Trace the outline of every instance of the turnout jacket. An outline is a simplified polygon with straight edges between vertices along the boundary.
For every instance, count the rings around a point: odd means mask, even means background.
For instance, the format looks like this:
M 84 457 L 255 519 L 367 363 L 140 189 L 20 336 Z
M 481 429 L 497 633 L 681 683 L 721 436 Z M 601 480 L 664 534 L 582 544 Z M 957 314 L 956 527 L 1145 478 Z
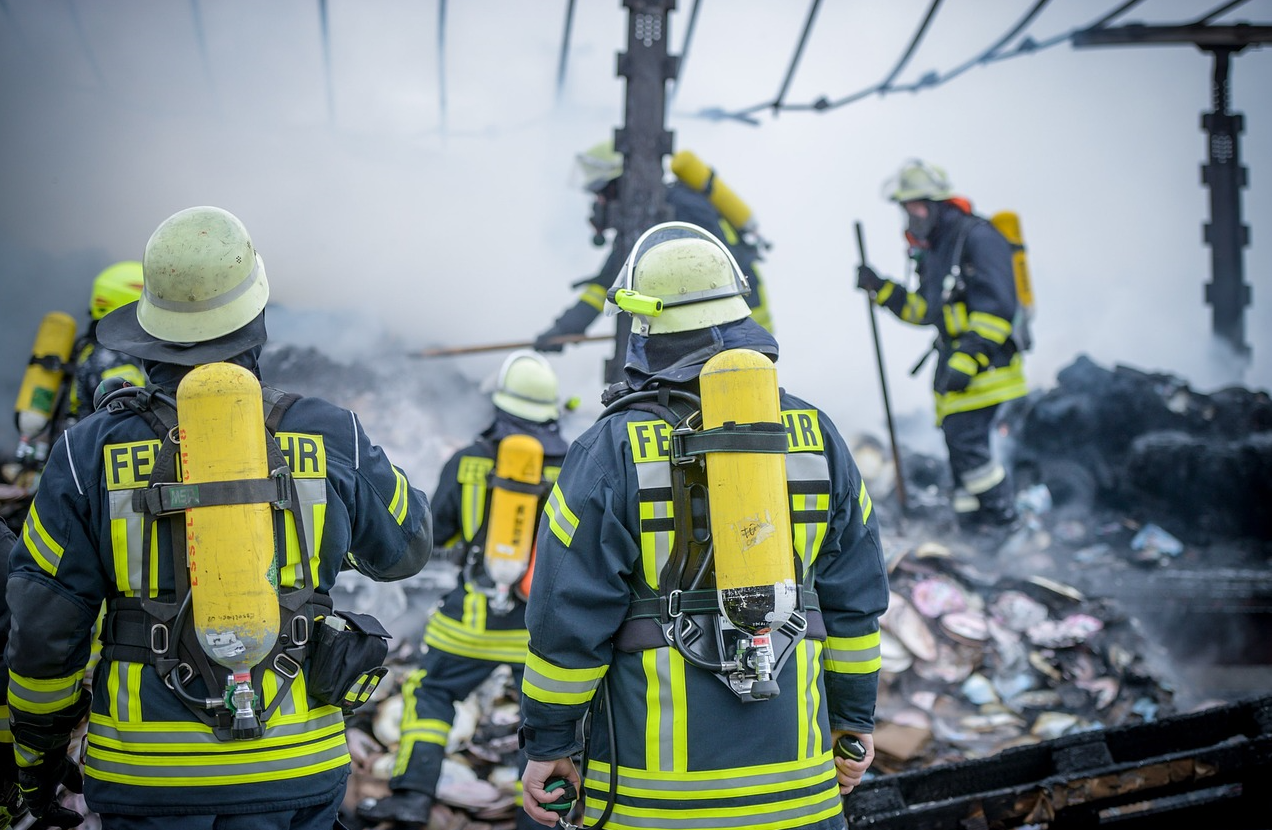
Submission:
M 786 460 L 792 524 L 791 553 L 804 586 L 814 589 L 819 610 L 808 610 L 808 629 L 776 676 L 781 693 L 768 701 L 742 700 L 710 672 L 693 665 L 666 644 L 628 651 L 615 643 L 635 598 L 657 593 L 659 576 L 672 544 L 669 436 L 672 425 L 653 413 L 628 408 L 604 416 L 571 445 L 540 523 L 533 589 L 526 614 L 530 640 L 522 690 L 523 746 L 528 758 L 553 761 L 581 750 L 578 725 L 599 694 L 609 698 L 592 716 L 585 778 L 587 823 L 594 822 L 605 805 L 612 777 L 617 776 L 617 798 L 606 828 L 842 828 L 842 809 L 831 753 L 830 730 L 872 732 L 880 657 L 879 617 L 888 605 L 888 581 L 871 501 L 845 443 L 824 411 L 783 391 L 780 405 L 788 439 Z M 721 326 L 694 360 L 700 364 L 731 340 Z M 644 338 L 633 335 L 629 356 L 640 351 Z M 615 724 L 612 744 L 605 723 L 610 716 Z
M 473 542 L 483 543 L 489 502 L 489 480 L 493 473 L 500 440 L 512 434 L 531 435 L 544 446 L 544 481 L 554 481 L 567 448 L 567 442 L 561 437 L 557 423 L 541 424 L 500 412 L 494 422 L 474 443 L 454 454 L 443 467 L 433 501 L 433 535 L 440 545 L 462 544 L 473 561 L 458 585 L 444 597 L 441 607 L 430 616 L 423 640 L 429 648 L 469 658 L 504 663 L 524 664 L 528 634 L 525 627 L 525 603 L 513 592 L 513 609 L 502 616 L 489 611 L 487 595 L 470 578 L 488 581 L 481 563 L 481 551 L 472 549 Z
M 142 550 L 144 515 L 134 508 L 133 493 L 146 486 L 160 442 L 150 424 L 132 411 L 102 409 L 72 427 L 55 443 L 11 561 L 7 597 L 12 613 L 9 696 L 19 765 L 37 764 L 42 754 L 19 735 L 18 714 L 37 720 L 73 710 L 88 679 L 85 674 L 94 622 L 104 602 L 108 611 L 119 598 L 156 597 L 171 601 L 174 590 L 169 521 L 184 522 L 182 515 L 152 523 L 150 550 Z M 179 700 L 151 665 L 112 659 L 105 653 L 91 674 L 92 697 L 85 768 L 86 805 L 95 812 L 152 815 L 249 813 L 293 809 L 329 801 L 342 790 L 349 763 L 341 711 L 307 695 L 303 669 L 288 687 L 272 669 L 264 670 L 262 709 L 287 689 L 259 739 L 223 742 Z M 276 560 L 280 588 L 307 583 L 326 595 L 342 568 L 351 567 L 380 582 L 417 574 L 432 550 L 428 501 L 367 437 L 355 414 L 318 398 L 304 397 L 287 409 L 274 435 L 295 480 L 301 522 L 289 511 L 275 512 L 275 527 L 285 529 Z M 173 391 L 186 368 L 146 363 L 152 380 Z M 37 743 L 64 746 L 73 724 Z M 196 697 L 209 693 L 197 675 L 187 686 Z
M 953 201 L 932 203 L 939 214 L 928 248 L 918 260 L 919 286 L 913 291 L 890 279 L 876 292 L 876 302 L 893 312 L 900 320 L 915 325 L 930 325 L 936 329 L 938 361 L 934 381 L 937 426 L 950 414 L 984 408 L 1027 395 L 1022 358 L 1012 335 L 1018 308 L 1010 245 L 988 220 L 964 210 Z M 943 392 L 943 376 L 953 368 L 972 376 L 966 390 Z

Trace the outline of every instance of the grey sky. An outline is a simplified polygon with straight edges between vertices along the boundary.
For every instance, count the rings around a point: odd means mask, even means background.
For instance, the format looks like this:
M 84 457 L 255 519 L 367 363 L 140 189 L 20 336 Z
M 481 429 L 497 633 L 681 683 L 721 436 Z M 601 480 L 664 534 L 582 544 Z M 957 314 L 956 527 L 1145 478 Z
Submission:
M 276 303 L 294 310 L 359 311 L 353 331 L 310 330 L 310 341 L 355 354 L 530 339 L 572 300 L 569 283 L 596 271 L 605 254 L 589 244 L 588 202 L 572 180 L 572 155 L 609 134 L 622 118 L 623 81 L 614 75 L 615 54 L 624 47 L 627 12 L 617 0 L 578 2 L 565 87 L 558 101 L 556 82 L 565 1 L 477 0 L 448 3 L 444 63 L 439 60 L 437 2 L 331 0 L 329 60 L 325 60 L 315 1 L 9 0 L 0 5 L 0 166 L 0 276 L 6 287 L 0 350 L 9 371 L 0 390 L 11 401 L 40 315 L 59 308 L 85 321 L 90 280 L 106 264 L 140 256 L 152 229 L 174 211 L 201 203 L 227 208 L 246 222 L 265 261 Z M 1037 347 L 1026 365 L 1031 385 L 1044 387 L 1081 352 L 1100 362 L 1181 374 L 1203 392 L 1231 382 L 1272 387 L 1272 290 L 1264 277 L 1272 251 L 1272 56 L 1250 48 L 1234 57 L 1231 108 L 1245 115 L 1241 159 L 1250 172 L 1242 210 L 1252 238 L 1244 260 L 1254 299 L 1244 318 L 1254 357 L 1243 377 L 1213 344 L 1202 293 L 1211 265 L 1201 237 L 1209 206 L 1199 173 L 1207 152 L 1199 116 L 1210 108 L 1210 56 L 1186 45 L 1075 50 L 1067 44 L 968 71 L 934 90 L 875 96 L 826 112 L 758 113 L 759 126 L 694 117 L 706 107 L 740 108 L 773 99 L 803 27 L 806 3 L 731 0 L 704 3 L 668 119 L 677 148 L 692 148 L 750 203 L 772 248 L 764 268 L 782 351 L 781 383 L 828 410 L 845 432 L 882 430 L 882 411 L 864 298 L 853 289 L 855 219 L 864 222 L 871 261 L 884 274 L 904 274 L 901 212 L 880 197 L 880 185 L 910 155 L 941 164 L 981 213 L 1013 208 L 1021 215 L 1038 299 Z M 879 82 L 898 58 L 928 5 L 924 0 L 854 3 L 823 4 L 786 101 L 837 99 Z M 947 0 L 900 83 L 956 67 L 1000 37 L 1028 7 L 1018 0 Z M 894 408 L 930 424 L 929 378 L 905 375 L 931 335 L 879 317 Z M 568 387 L 594 413 L 605 346 L 592 343 L 553 358 Z M 1115 2 L 1053 3 L 1028 30 L 1040 41 L 1096 20 Z M 1180 23 L 1194 20 L 1220 4 L 1147 0 L 1119 22 Z M 497 355 L 403 363 L 403 372 L 481 377 L 499 365 Z M 1272 0 L 1255 0 L 1223 16 L 1218 22 L 1272 23 Z M 680 52 L 691 2 L 682 0 L 669 22 L 673 54 Z M 281 324 L 275 336 L 303 336 Z

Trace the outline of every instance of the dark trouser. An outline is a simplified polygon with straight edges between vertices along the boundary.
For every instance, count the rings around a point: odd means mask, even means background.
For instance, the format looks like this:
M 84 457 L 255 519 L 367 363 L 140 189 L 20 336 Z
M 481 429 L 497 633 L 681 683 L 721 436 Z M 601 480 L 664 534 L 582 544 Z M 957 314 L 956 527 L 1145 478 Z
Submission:
M 161 816 L 135 816 L 106 813 L 99 814 L 103 830 L 219 830 L 333 830 L 337 825 L 339 807 L 346 791 L 343 784 L 335 792 L 330 802 L 294 810 L 237 814 Z
M 449 726 L 453 725 L 456 701 L 464 700 L 502 664 L 497 662 L 480 660 L 452 654 L 434 648 L 425 655 L 421 668 L 422 678 L 411 694 L 404 699 L 404 707 L 414 707 L 415 719 L 440 721 Z M 418 740 L 412 747 L 405 771 L 389 781 L 393 791 L 405 790 L 435 796 L 445 754 L 445 744 Z M 519 688 L 524 672 L 524 664 L 509 664 L 515 685 Z M 543 827 L 536 824 L 518 807 L 518 827 Z M 518 753 L 518 770 L 524 772 L 526 761 L 524 754 Z
M 991 442 L 991 436 L 999 404 L 987 408 L 947 415 L 942 423 L 955 489 L 953 505 L 960 524 L 966 526 L 1007 524 L 1015 518 L 1014 502 L 1015 494 L 1010 475 L 1001 460 L 995 458 Z

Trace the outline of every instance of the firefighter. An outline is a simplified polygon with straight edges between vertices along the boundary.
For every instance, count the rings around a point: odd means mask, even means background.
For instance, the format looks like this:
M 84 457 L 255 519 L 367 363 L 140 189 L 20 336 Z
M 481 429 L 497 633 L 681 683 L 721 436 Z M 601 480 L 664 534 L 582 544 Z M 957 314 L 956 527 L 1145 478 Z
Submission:
M 858 784 L 874 756 L 872 733 L 880 660 L 879 617 L 887 607 L 888 583 L 876 516 L 854 459 L 825 411 L 781 391 L 780 421 L 764 425 L 767 457 L 781 460 L 774 500 L 757 506 L 752 543 L 771 540 L 769 560 L 794 574 L 786 623 L 769 633 L 775 661 L 768 682 L 749 672 L 756 640 L 743 639 L 721 619 L 719 546 L 704 552 L 700 542 L 723 537 L 714 520 L 729 507 L 712 491 L 706 506 L 702 482 L 678 484 L 678 471 L 692 466 L 674 454 L 682 429 L 706 437 L 692 428 L 707 399 L 697 397 L 713 359 L 746 351 L 776 371 L 778 343 L 752 316 L 745 299 L 747 280 L 723 243 L 699 226 L 673 222 L 655 226 L 637 241 L 609 296 L 633 317 L 623 383 L 607 390 L 605 412 L 571 446 L 543 512 L 527 621 L 530 639 L 522 691 L 521 743 L 529 759 L 523 780 L 525 810 L 543 825 L 559 814 L 542 806 L 569 797 L 565 784 L 586 789 L 585 826 L 688 828 L 844 828 L 841 798 Z M 833 760 L 832 743 L 846 734 L 860 740 L 860 760 Z M 744 493 L 758 476 L 713 480 L 707 455 L 706 484 L 732 484 Z M 586 747 L 584 782 L 571 759 Z M 788 518 L 780 533 L 763 517 L 780 515 Z M 775 419 L 780 405 L 775 379 L 769 392 Z
M 264 312 L 270 289 L 263 264 L 243 223 L 221 208 L 201 206 L 177 212 L 159 225 L 145 247 L 143 297 L 108 314 L 97 326 L 101 344 L 141 360 L 150 384 L 118 391 L 57 439 L 11 559 L 7 596 L 13 621 L 8 651 L 10 719 L 21 790 L 29 810 L 47 826 L 74 827 L 82 817 L 57 803 L 58 786 L 77 766 L 67 744 L 80 719 L 89 716 L 84 782 L 85 801 L 106 828 L 279 828 L 329 830 L 335 824 L 350 766 L 344 735 L 344 702 L 335 679 L 349 668 L 316 647 L 343 626 L 328 593 L 339 571 L 352 568 L 379 582 L 416 575 L 431 553 L 431 519 L 427 499 L 367 436 L 355 414 L 318 398 L 284 394 L 259 384 L 258 358 L 267 339 Z M 197 519 L 199 533 L 238 532 L 236 523 L 211 528 L 220 508 L 262 508 L 265 544 L 223 552 L 232 559 L 265 558 L 251 578 L 265 583 L 277 626 L 273 649 L 231 694 L 204 650 L 217 645 L 234 655 L 238 635 L 197 627 L 202 613 L 243 586 L 203 570 L 209 559 L 204 537 L 186 530 Z M 233 428 L 237 437 L 212 448 L 230 462 L 248 450 L 254 417 L 270 467 L 266 479 L 176 484 L 176 438 L 180 438 L 180 469 L 186 475 L 192 425 L 210 422 L 194 405 L 240 407 Z M 242 377 L 260 397 L 190 399 L 186 390 L 206 392 L 208 375 Z M 94 621 L 103 602 L 107 606 L 101 661 L 94 670 L 91 696 L 83 687 Z M 259 605 L 240 609 L 248 624 L 263 616 Z M 174 400 L 185 400 L 177 427 Z
M 746 227 L 734 226 L 708 194 L 675 176 L 665 185 L 665 198 L 675 220 L 689 222 L 709 229 L 726 243 L 748 279 L 752 292 L 745 298 L 754 320 L 769 331 L 773 331 L 773 322 L 762 284 L 759 265 L 763 243 Z M 595 276 L 573 286 L 582 289 L 575 303 L 567 308 L 535 341 L 534 349 L 545 352 L 560 352 L 564 343 L 553 340 L 562 336 L 583 334 L 604 308 L 606 295 L 626 257 L 626 252 L 619 246 L 612 246 L 608 258 Z M 582 175 L 584 190 L 593 196 L 593 209 L 589 220 L 594 230 L 594 242 L 602 244 L 605 230 L 613 224 L 608 214 L 620 196 L 623 156 L 615 148 L 612 139 L 597 144 L 576 156 L 576 164 Z
M 430 617 L 424 636 L 425 654 L 420 668 L 410 674 L 403 685 L 404 707 L 390 797 L 361 803 L 356 811 L 363 820 L 428 823 L 457 702 L 463 700 L 501 665 L 508 665 L 518 687 L 523 674 L 527 639 L 524 592 L 510 591 L 501 605 L 498 584 L 485 567 L 484 554 L 493 542 L 489 534 L 493 510 L 501 508 L 494 495 L 500 463 L 513 443 L 508 438 L 532 437 L 541 449 L 533 482 L 530 519 L 526 527 L 527 542 L 531 542 L 548 482 L 554 481 L 568 446 L 559 429 L 558 381 L 554 371 L 542 356 L 526 349 L 510 353 L 501 367 L 493 391 L 494 419 L 471 444 L 453 455 L 444 466 L 434 496 L 434 538 L 461 549 L 463 577 Z M 536 827 L 523 812 L 518 817 L 520 827 Z
M 59 432 L 93 411 L 94 398 L 101 383 L 113 379 L 137 386 L 145 386 L 146 376 L 138 361 L 129 356 L 102 346 L 98 341 L 96 331 L 100 320 L 116 309 L 140 299 L 143 286 L 143 267 L 140 261 L 131 260 L 118 262 L 101 271 L 94 280 L 90 299 L 88 328 L 76 341 L 73 351 L 74 368 L 68 393 L 65 397 L 66 415 Z
M 956 196 L 942 168 L 913 159 L 884 187 L 889 199 L 901 206 L 907 221 L 907 234 L 920 283 L 915 290 L 881 277 L 866 263 L 858 268 L 857 285 L 905 323 L 933 326 L 938 334 L 933 348 L 937 358 L 933 384 L 937 425 L 943 432 L 954 482 L 952 505 L 960 526 L 970 531 L 997 533 L 1016 521 L 1015 495 L 1009 469 L 996 454 L 992 435 L 1000 405 L 1027 395 L 1022 353 L 1012 332 L 1019 310 L 1010 244 L 990 222 L 974 213 L 967 199 Z
M 3 651 L 7 646 L 10 621 L 8 607 L 3 595 L 3 586 L 7 584 L 9 552 L 13 549 L 16 539 L 14 532 L 6 523 L 0 521 L 0 830 L 7 830 L 27 813 L 18 787 L 17 767 L 13 750 L 12 735 L 8 727 L 9 711 L 7 700 L 8 670 Z

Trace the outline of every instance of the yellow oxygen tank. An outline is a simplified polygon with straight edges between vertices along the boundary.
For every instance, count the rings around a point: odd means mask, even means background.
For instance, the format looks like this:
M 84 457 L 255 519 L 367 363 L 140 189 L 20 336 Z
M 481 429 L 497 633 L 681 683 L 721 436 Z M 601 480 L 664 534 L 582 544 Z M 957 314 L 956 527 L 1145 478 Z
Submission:
M 236 708 L 233 736 L 240 738 L 255 737 L 261 730 L 252 708 L 255 695 L 250 684 L 250 669 L 267 657 L 275 645 L 280 621 L 272 510 L 270 503 L 196 505 L 185 510 L 192 620 L 198 641 L 210 659 L 232 671 L 226 689 L 227 705 Z M 188 485 L 227 481 L 268 479 L 269 475 L 260 381 L 247 369 L 227 363 L 214 363 L 196 367 L 181 381 L 177 393 L 182 481 Z
M 1034 309 L 1034 298 L 1019 216 L 1013 211 L 1002 211 L 993 215 L 990 220 L 993 225 L 1008 241 L 1012 250 L 1012 262 L 1018 300 L 1031 316 Z
M 503 438 L 498 446 L 484 551 L 484 568 L 495 583 L 495 594 L 490 603 L 495 610 L 505 612 L 512 607 L 510 591 L 527 573 L 533 548 L 539 503 L 539 489 L 542 479 L 544 451 L 541 442 L 529 435 L 514 434 Z
M 674 175 L 688 186 L 706 195 L 711 203 L 732 226 L 740 231 L 754 231 L 755 221 L 751 208 L 726 184 L 717 176 L 716 172 L 691 151 L 686 149 L 673 154 L 670 165 Z
M 76 323 L 73 317 L 63 312 L 53 311 L 45 315 L 37 331 L 30 360 L 23 377 L 15 406 L 15 425 L 19 433 L 19 444 L 16 454 L 18 460 L 42 463 L 47 456 L 48 442 L 36 440 L 49 424 L 55 412 L 76 337 Z
M 739 630 L 750 635 L 759 652 L 759 676 L 750 694 L 761 699 L 777 694 L 776 684 L 768 676 L 775 660 L 769 633 L 783 626 L 795 611 L 797 596 L 784 453 L 731 451 L 705 453 L 716 586 L 721 613 Z M 707 361 L 700 375 L 703 431 L 731 423 L 738 425 L 766 425 L 782 434 L 777 376 L 773 362 L 761 353 L 746 348 L 723 351 Z

